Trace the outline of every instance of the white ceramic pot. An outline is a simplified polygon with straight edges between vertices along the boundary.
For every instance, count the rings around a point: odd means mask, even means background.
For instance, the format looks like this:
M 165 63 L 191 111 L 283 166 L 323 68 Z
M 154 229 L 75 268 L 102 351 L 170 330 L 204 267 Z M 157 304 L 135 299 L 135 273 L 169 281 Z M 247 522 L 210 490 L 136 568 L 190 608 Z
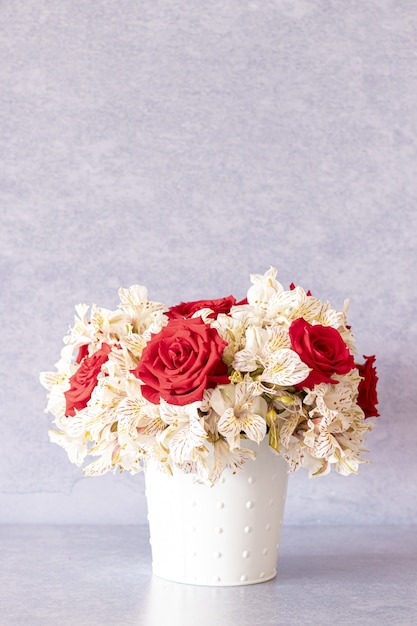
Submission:
M 243 469 L 234 474 L 230 471 L 226 471 L 219 484 L 211 487 L 194 483 L 191 475 L 176 471 L 170 477 L 151 465 L 145 473 L 153 573 L 157 576 L 172 581 L 199 585 L 222 586 L 254 584 L 275 578 L 281 526 L 283 517 L 288 477 L 287 463 L 270 448 L 266 438 L 259 446 L 251 441 L 245 441 L 245 446 L 254 449 L 257 455 L 256 460 L 247 462 Z

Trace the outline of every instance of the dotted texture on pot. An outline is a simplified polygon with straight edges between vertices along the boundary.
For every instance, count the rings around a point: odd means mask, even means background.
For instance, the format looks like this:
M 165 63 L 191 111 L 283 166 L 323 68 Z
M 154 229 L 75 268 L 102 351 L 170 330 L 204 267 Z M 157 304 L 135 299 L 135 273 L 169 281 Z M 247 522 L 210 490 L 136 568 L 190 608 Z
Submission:
M 219 483 L 212 487 L 195 483 L 191 475 L 175 471 L 172 477 L 151 466 L 146 469 L 146 492 L 154 574 L 159 577 L 178 582 L 201 585 L 225 586 L 257 583 L 275 578 L 276 572 L 280 533 L 284 509 L 288 477 L 286 461 L 272 452 L 265 439 L 259 447 L 248 441 L 243 443 L 257 452 L 256 460 L 247 462 L 243 469 L 234 474 L 230 471 L 225 473 Z

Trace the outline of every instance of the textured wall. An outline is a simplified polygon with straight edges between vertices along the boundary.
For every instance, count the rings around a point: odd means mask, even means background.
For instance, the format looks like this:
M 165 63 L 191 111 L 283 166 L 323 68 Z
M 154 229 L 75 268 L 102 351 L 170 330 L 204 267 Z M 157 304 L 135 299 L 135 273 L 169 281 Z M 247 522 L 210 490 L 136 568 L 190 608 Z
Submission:
M 358 477 L 331 476 L 312 481 L 300 472 L 291 477 L 286 517 L 287 523 L 417 523 L 416 386 L 416 319 L 417 7 L 411 0 L 310 0 L 212 0 L 130 0 L 86 2 L 79 0 L 3 0 L 0 5 L 0 249 L 2 357 L 0 364 L 0 521 L 145 521 L 142 478 L 120 475 L 85 480 L 47 436 L 50 417 L 44 414 L 45 394 L 38 382 L 38 371 L 53 368 L 78 301 L 115 308 L 119 285 L 147 284 L 152 299 L 174 304 L 181 300 L 228 295 L 245 296 L 250 274 L 276 266 L 282 283 L 298 282 L 339 309 L 347 295 L 351 298 L 350 318 L 361 353 L 378 355 L 381 418 L 368 440 L 372 465 L 362 466 Z

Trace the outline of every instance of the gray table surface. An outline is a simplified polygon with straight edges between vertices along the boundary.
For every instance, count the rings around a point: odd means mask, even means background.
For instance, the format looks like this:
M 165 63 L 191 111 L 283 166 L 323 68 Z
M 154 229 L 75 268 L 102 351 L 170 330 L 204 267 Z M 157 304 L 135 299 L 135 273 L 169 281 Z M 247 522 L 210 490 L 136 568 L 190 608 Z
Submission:
M 198 626 L 339 625 L 411 626 L 417 623 L 417 527 L 283 527 L 277 577 L 267 583 L 238 587 L 200 587 L 171 583 L 152 576 L 148 529 L 144 526 L 88 526 L 2 525 L 0 529 L 0 624 L 6 626 L 30 625 L 79 626 L 133 625 L 150 626 Z

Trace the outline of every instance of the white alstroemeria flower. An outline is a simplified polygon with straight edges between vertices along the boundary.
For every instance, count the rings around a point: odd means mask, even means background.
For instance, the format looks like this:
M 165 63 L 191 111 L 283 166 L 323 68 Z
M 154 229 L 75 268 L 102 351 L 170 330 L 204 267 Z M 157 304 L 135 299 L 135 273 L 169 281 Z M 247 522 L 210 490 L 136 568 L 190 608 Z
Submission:
M 291 387 L 300 383 L 307 378 L 310 369 L 306 364 L 302 362 L 298 354 L 288 347 L 272 352 L 264 358 L 264 371 L 260 374 L 258 378 L 261 382 L 282 387 Z
M 77 315 L 74 316 L 74 323 L 73 328 L 69 329 L 68 333 L 64 338 L 64 343 L 69 344 L 76 344 L 81 345 L 89 343 L 94 339 L 96 329 L 92 328 L 87 317 L 87 314 L 90 308 L 87 304 L 77 304 L 75 308 Z
M 337 384 L 321 383 L 309 390 L 304 399 L 304 405 L 315 407 L 308 412 L 311 418 L 331 417 L 332 420 L 337 415 L 346 415 L 351 413 L 356 401 L 358 387 L 361 380 L 357 369 L 353 369 L 347 375 L 334 375 L 338 382 Z
M 349 302 L 347 298 L 344 302 L 344 306 L 343 311 L 337 311 L 331 308 L 330 304 L 328 302 L 322 303 L 322 309 L 312 322 L 313 322 L 326 326 L 330 326 L 334 328 L 339 332 L 350 351 L 354 354 L 356 353 L 356 349 L 355 340 L 347 324 L 347 314 Z
M 136 333 L 130 333 L 122 337 L 121 337 L 119 342 L 121 346 L 125 349 L 127 353 L 135 359 L 129 362 L 129 368 L 133 370 L 136 366 L 147 343 L 146 339 L 143 336 Z
M 69 382 L 68 375 L 60 371 L 57 372 L 42 372 L 40 376 L 40 382 L 48 391 L 47 398 L 48 400 L 45 412 L 49 412 L 58 420 L 65 419 L 66 403 L 64 393 L 69 387 Z
M 71 437 L 66 433 L 58 430 L 50 429 L 49 434 L 50 441 L 57 444 L 64 449 L 67 454 L 70 461 L 80 467 L 83 463 L 87 454 L 84 433 L 77 437 Z
M 177 466 L 184 474 L 192 474 L 194 483 L 211 486 L 213 485 L 208 478 L 209 474 L 209 470 L 206 461 L 209 451 L 206 447 L 204 450 L 198 449 L 193 449 L 193 459 L 186 461 L 181 465 Z
M 164 326 L 166 326 L 168 322 L 168 318 L 162 310 L 158 310 L 151 313 L 150 317 L 147 321 L 147 327 L 143 331 L 143 336 L 148 342 L 151 336 L 160 332 Z
M 126 326 L 128 322 L 125 315 L 122 311 L 112 311 L 104 308 L 100 308 L 95 305 L 93 305 L 91 309 L 90 322 L 93 329 L 96 328 L 100 330 L 106 337 L 116 336 L 118 337 L 126 332 Z
M 361 460 L 353 451 L 346 451 L 338 457 L 336 456 L 333 460 L 334 468 L 338 473 L 342 475 L 347 476 L 353 473 L 356 474 L 358 473 L 359 465 L 365 461 Z
M 299 439 L 294 436 L 290 436 L 288 440 L 287 444 L 284 448 L 281 444 L 281 449 L 280 453 L 287 462 L 289 466 L 289 472 L 295 472 L 301 467 L 305 466 L 307 453 L 307 448 L 301 443 Z
M 283 457 L 289 465 L 289 472 L 295 472 L 301 467 L 309 471 L 309 479 L 318 476 L 323 476 L 329 473 L 331 469 L 331 466 L 326 459 L 318 459 L 312 455 L 303 442 L 296 438 L 292 438 L 289 447 L 282 454 Z
M 148 292 L 147 287 L 135 284 L 127 288 L 121 287 L 118 291 L 120 302 L 121 303 L 117 306 L 130 314 L 135 312 L 138 307 L 146 306 L 149 302 L 148 297 Z
M 99 457 L 83 469 L 83 474 L 87 476 L 99 476 L 114 469 L 119 463 L 119 457 L 118 455 L 120 447 L 117 441 L 117 437 L 115 435 L 112 439 L 104 438 L 96 444 L 97 445 L 89 450 L 89 455 L 95 456 Z
M 280 443 L 282 448 L 288 450 L 290 449 L 292 438 L 296 437 L 295 434 L 298 430 L 300 425 L 306 424 L 306 418 L 300 410 L 300 413 L 296 412 L 286 415 L 284 418 L 280 419 L 279 431 L 280 437 Z
M 322 383 L 314 386 L 306 396 L 304 400 L 304 405 L 313 406 L 313 408 L 309 410 L 309 417 L 319 423 L 327 426 L 330 423 L 336 418 L 339 412 L 338 408 L 335 407 L 335 398 L 332 392 L 332 384 Z M 329 406 L 326 401 L 326 399 L 329 403 Z
M 344 376 L 338 376 L 339 381 L 338 385 L 322 383 L 314 387 L 306 396 L 304 400 L 304 406 L 314 406 L 309 411 L 309 417 L 295 425 L 295 418 L 293 424 L 294 428 L 285 433 L 285 426 L 281 430 L 281 437 L 286 434 L 286 444 L 293 435 L 299 442 L 299 445 L 305 446 L 309 456 L 322 461 L 321 469 L 309 473 L 314 476 L 328 473 L 332 467 L 340 474 L 356 473 L 360 463 L 366 462 L 361 458 L 361 454 L 366 451 L 363 446 L 364 435 L 370 430 L 372 426 L 364 422 L 362 411 L 355 403 L 359 378 L 357 371 L 353 370 Z
M 322 303 L 312 296 L 308 296 L 304 289 L 300 287 L 296 287 L 292 290 L 284 291 L 275 294 L 269 301 L 266 316 L 267 318 L 288 328 L 295 319 L 302 318 L 312 322 L 320 312 L 322 307 Z
M 321 307 L 318 313 L 314 317 L 311 322 L 323 325 L 332 327 L 338 330 L 342 326 L 344 326 L 345 320 L 345 316 L 343 312 L 336 311 L 330 306 L 329 302 L 321 303 Z
M 276 325 L 272 325 L 267 327 L 267 341 L 265 345 L 267 355 L 279 350 L 285 348 L 291 348 L 291 342 L 289 336 L 288 330 L 284 327 Z
M 119 465 L 120 469 L 129 471 L 132 476 L 144 470 L 144 460 L 146 453 L 142 447 L 133 437 L 124 442 L 120 442 L 120 447 L 118 451 Z
M 328 459 L 334 455 L 337 449 L 341 452 L 342 448 L 335 435 L 340 429 L 339 412 L 328 408 L 324 403 L 321 403 L 322 409 L 321 413 L 317 407 L 309 413 L 310 417 L 307 421 L 307 428 L 303 433 L 303 441 L 310 451 L 312 455 L 318 458 L 324 458 Z M 323 388 L 327 384 L 322 384 Z M 322 400 L 322 395 L 318 397 Z
M 200 456 L 201 451 L 207 452 L 206 443 L 207 445 L 207 435 L 203 426 L 196 420 L 175 431 L 170 432 L 170 427 L 164 432 L 170 434 L 163 438 L 164 443 L 169 442 L 169 448 L 172 460 L 180 466 L 186 462 L 192 462 L 196 456 Z
M 83 421 L 81 423 L 85 433 L 91 441 L 101 442 L 104 438 L 106 433 L 108 433 L 113 426 L 113 432 L 117 432 L 117 418 L 115 412 L 111 407 L 106 406 L 102 407 L 98 402 L 96 405 L 89 405 L 77 413 L 76 416 L 67 418 L 68 424 L 66 431 L 71 434 L 76 426 L 77 418 Z M 116 427 L 112 425 L 116 423 Z
M 349 423 L 345 422 L 339 417 L 339 428 L 336 434 L 337 438 L 343 449 L 352 449 L 358 454 L 368 451 L 363 445 L 364 443 L 364 436 L 372 430 L 374 424 L 368 420 L 364 420 L 363 411 L 357 406 L 353 406 L 349 414 L 350 419 Z
M 295 385 L 305 380 L 310 372 L 310 368 L 302 362 L 298 354 L 291 349 L 288 333 L 285 329 L 277 326 L 264 329 L 257 326 L 250 326 L 246 334 L 246 341 L 244 349 L 236 353 L 233 363 L 234 370 L 246 372 L 252 372 L 260 368 L 264 370 L 256 376 L 258 380 L 269 385 L 276 385 L 282 387 Z M 267 393 L 271 389 L 263 387 Z
M 211 327 L 215 328 L 222 339 L 226 341 L 228 345 L 225 347 L 222 358 L 228 365 L 232 364 L 236 353 L 244 347 L 245 341 L 246 324 L 245 323 L 245 316 L 238 315 L 237 317 L 223 314 L 219 314 L 216 320 L 211 322 Z
M 122 336 L 131 332 L 131 326 L 129 318 L 122 311 L 112 311 L 92 305 L 90 315 L 90 320 L 87 319 L 87 311 L 89 307 L 85 305 L 77 305 L 76 310 L 80 316 L 79 318 L 75 317 L 74 325 L 64 339 L 64 342 L 71 353 L 71 357 L 74 361 L 77 356 L 79 348 L 83 346 L 88 346 L 87 356 L 93 354 L 100 346 L 103 342 L 111 344 Z
M 235 353 L 232 365 L 235 370 L 243 372 L 251 372 L 256 370 L 262 363 L 262 355 L 264 351 L 264 347 L 268 339 L 268 334 L 267 330 L 257 326 L 251 326 L 246 330 L 245 347 Z
M 55 420 L 54 424 L 55 423 L 61 430 L 64 429 L 66 434 L 69 438 L 74 440 L 83 441 L 85 446 L 90 437 L 90 431 L 85 414 L 85 411 L 81 412 L 78 412 L 70 418 L 66 417 L 62 420 Z
M 250 275 L 250 279 L 253 284 L 249 289 L 247 293 L 247 297 L 249 305 L 259 307 L 263 309 L 266 309 L 270 298 L 277 292 L 284 290 L 282 286 L 276 279 L 277 270 L 272 267 L 263 275 L 253 274 Z
M 220 386 L 214 389 L 211 399 L 211 405 L 219 416 L 217 427 L 219 433 L 225 437 L 231 450 L 240 446 L 240 433 L 243 432 L 250 439 L 259 443 L 266 435 L 266 421 L 267 403 L 259 394 L 259 386 L 253 383 L 244 382 L 233 385 Z
M 203 482 L 213 485 L 216 484 L 221 477 L 225 469 L 230 469 L 234 473 L 240 469 L 249 460 L 254 460 L 257 454 L 249 448 L 239 447 L 231 449 L 226 441 L 222 439 L 218 439 L 213 444 L 210 454 L 210 459 L 205 460 L 205 469 L 208 473 L 203 476 Z M 244 444 L 244 440 L 241 442 Z
M 324 458 L 329 459 L 337 450 L 341 452 L 342 448 L 337 439 L 331 431 L 332 430 L 322 426 L 317 434 L 314 427 L 311 428 L 314 438 L 311 445 L 308 441 L 309 434 L 307 432 L 304 438 L 304 442 L 310 447 L 313 453 L 316 458 Z
M 159 405 L 154 405 L 148 402 L 143 397 L 139 396 L 135 398 L 127 397 L 122 400 L 118 406 L 116 412 L 118 422 L 119 440 L 124 444 L 127 442 L 128 438 L 132 437 L 145 443 L 149 437 L 154 437 L 163 431 L 167 429 L 167 423 L 160 417 Z
M 159 443 L 157 443 L 157 438 L 162 432 L 168 428 L 166 421 L 161 418 L 160 411 L 160 405 L 153 404 L 144 399 L 141 392 L 141 386 L 136 378 L 133 377 L 126 380 L 126 397 L 122 399 L 116 409 L 116 414 L 118 421 L 118 426 L 119 440 L 122 446 L 122 451 L 127 449 L 130 441 L 134 441 L 140 455 L 142 457 L 145 450 L 148 454 L 151 449 L 159 449 Z
M 201 402 L 195 402 L 189 405 L 183 406 L 178 406 L 169 404 L 161 400 L 160 412 L 162 420 L 169 426 L 157 436 L 158 443 L 169 451 L 173 462 L 180 465 L 188 461 L 194 461 L 194 448 L 204 448 L 207 441 L 207 434 L 204 427 L 204 418 L 200 416 L 198 410 Z
M 152 329 L 151 333 L 157 333 L 168 322 L 168 318 L 161 314 L 169 309 L 164 305 L 157 302 L 148 301 L 148 291 L 145 286 L 133 285 L 128 288 L 120 288 L 118 292 L 120 300 L 119 308 L 123 310 L 127 315 L 132 326 L 135 332 L 141 334 Z

